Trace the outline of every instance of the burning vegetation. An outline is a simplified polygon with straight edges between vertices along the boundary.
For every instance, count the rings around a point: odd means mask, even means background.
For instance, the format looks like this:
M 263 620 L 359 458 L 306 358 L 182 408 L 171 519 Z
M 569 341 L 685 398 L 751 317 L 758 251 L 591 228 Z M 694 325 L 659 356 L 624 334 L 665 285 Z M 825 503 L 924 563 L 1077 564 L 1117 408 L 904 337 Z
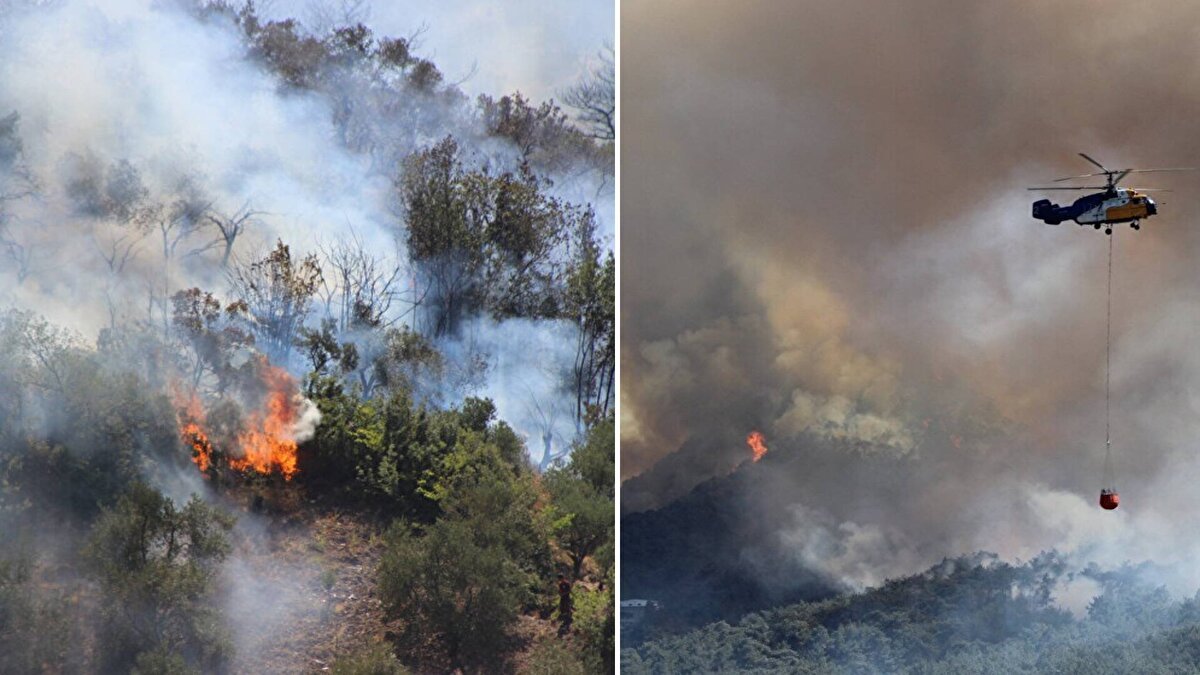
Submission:
M 198 394 L 194 391 L 184 394 L 176 387 L 175 399 L 179 414 L 180 433 L 185 445 L 192 449 L 192 460 L 202 473 L 209 474 L 219 456 L 230 469 L 240 472 L 279 476 L 290 481 L 298 471 L 298 442 L 310 437 L 319 414 L 313 403 L 302 396 L 295 380 L 286 370 L 263 362 L 259 368 L 260 383 L 265 391 L 258 405 L 248 408 L 241 418 L 240 428 L 223 447 L 227 450 L 218 452 L 210 430 L 206 412 Z
M 290 481 L 297 469 L 297 444 L 296 439 L 300 405 L 304 402 L 292 378 L 282 369 L 268 366 L 264 374 L 264 380 L 269 389 L 263 409 L 252 411 L 247 417 L 246 428 L 237 438 L 242 457 L 230 458 L 230 465 L 235 469 L 243 471 L 253 470 L 265 474 L 277 472 Z
M 752 462 L 758 462 L 768 451 L 763 434 L 756 430 L 749 432 L 746 441 L 748 446 L 752 454 Z
M 200 423 L 195 421 L 188 421 L 181 425 L 181 434 L 185 444 L 191 447 L 193 451 L 192 460 L 202 473 L 207 473 L 212 465 L 212 444 Z M 189 412 L 188 420 L 194 420 L 198 419 Z

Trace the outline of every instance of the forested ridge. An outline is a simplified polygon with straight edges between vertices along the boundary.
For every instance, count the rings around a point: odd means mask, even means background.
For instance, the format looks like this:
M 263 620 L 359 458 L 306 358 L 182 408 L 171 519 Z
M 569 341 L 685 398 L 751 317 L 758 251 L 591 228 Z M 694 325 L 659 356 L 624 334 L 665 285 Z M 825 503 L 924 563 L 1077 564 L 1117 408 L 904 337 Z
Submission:
M 318 138 L 264 138 L 227 165 L 205 160 L 210 149 L 175 149 L 144 127 L 73 144 L 43 109 L 4 97 L 0 125 L 0 354 L 0 615 L 0 673 L 416 672 L 611 673 L 614 661 L 614 487 L 615 263 L 605 202 L 612 199 L 613 116 L 611 59 L 562 95 L 568 108 L 515 94 L 469 98 L 419 51 L 421 28 L 402 38 L 377 35 L 351 12 L 320 30 L 221 1 L 155 4 L 145 16 L 115 20 L 66 4 L 18 3 L 0 14 L 0 30 L 22 48 L 39 49 L 34 33 L 95 24 L 105 29 L 83 48 L 106 50 L 164 37 L 156 27 L 179 26 L 180 37 L 221 44 L 230 81 L 270 82 L 246 108 L 279 106 L 275 121 L 298 110 L 320 121 Z M 370 199 L 350 216 L 304 210 L 335 198 L 318 179 L 326 171 Z M 325 166 L 284 166 L 291 150 L 269 151 L 272 143 L 334 146 Z M 144 100 L 130 104 L 135 116 L 155 107 Z M 238 127 L 238 110 L 219 122 Z
M 947 559 L 920 574 L 888 581 L 879 587 L 818 602 L 801 603 L 750 613 L 732 622 L 721 621 L 677 635 L 654 637 L 653 615 L 645 628 L 652 638 L 634 649 L 622 650 L 622 673 L 749 672 L 774 673 L 1119 673 L 1126 672 L 1191 673 L 1200 668 L 1200 596 L 1179 599 L 1155 582 L 1155 571 L 1147 565 L 1105 571 L 1093 566 L 1077 570 L 1066 557 L 1050 550 L 1025 563 L 1008 563 L 986 553 Z M 1084 599 L 1077 607 L 1067 608 L 1065 598 Z

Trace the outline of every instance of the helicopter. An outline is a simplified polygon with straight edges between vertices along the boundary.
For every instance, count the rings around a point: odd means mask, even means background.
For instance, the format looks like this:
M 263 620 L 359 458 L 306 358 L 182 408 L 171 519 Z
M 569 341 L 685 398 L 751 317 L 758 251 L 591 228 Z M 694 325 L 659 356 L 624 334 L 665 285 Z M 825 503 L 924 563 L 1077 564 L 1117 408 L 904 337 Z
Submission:
M 1110 170 L 1085 153 L 1077 153 L 1083 158 L 1100 169 L 1100 172 L 1056 179 L 1052 182 L 1062 182 L 1105 175 L 1106 185 L 1077 187 L 1057 186 L 1027 188 L 1031 190 L 1103 190 L 1080 198 L 1069 205 L 1060 206 L 1047 199 L 1038 200 L 1032 204 L 1032 216 L 1050 225 L 1057 225 L 1067 220 L 1073 220 L 1080 225 L 1091 225 L 1098 230 L 1103 227 L 1106 234 L 1111 235 L 1113 225 L 1128 222 L 1133 230 L 1140 230 L 1140 220 L 1158 214 L 1158 203 L 1144 193 L 1155 191 L 1170 191 L 1157 188 L 1135 188 L 1123 187 L 1118 184 L 1127 174 L 1136 173 L 1192 171 L 1196 168 L 1124 169 Z

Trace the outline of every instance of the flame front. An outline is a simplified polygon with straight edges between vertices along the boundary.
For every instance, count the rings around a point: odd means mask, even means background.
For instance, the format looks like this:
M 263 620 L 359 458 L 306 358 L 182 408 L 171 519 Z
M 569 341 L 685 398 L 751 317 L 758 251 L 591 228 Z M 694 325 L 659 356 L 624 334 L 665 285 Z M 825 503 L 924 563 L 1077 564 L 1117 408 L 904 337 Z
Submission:
M 212 445 L 204 431 L 196 422 L 186 423 L 182 430 L 182 434 L 186 443 L 192 447 L 193 451 L 192 460 L 202 472 L 207 472 L 211 464 Z
M 768 451 L 763 434 L 755 429 L 748 435 L 746 441 L 753 455 L 753 461 L 758 462 Z
M 294 382 L 287 372 L 278 367 L 265 366 L 263 380 L 269 390 L 265 403 L 265 409 L 254 411 L 247 418 L 245 429 L 237 438 L 243 457 L 230 459 L 230 466 L 241 471 L 252 469 L 264 474 L 279 472 L 289 481 L 297 470 L 297 445 L 293 434 L 298 415 L 297 399 Z
M 284 369 L 263 364 L 261 379 L 267 390 L 261 409 L 251 410 L 244 417 L 242 427 L 235 440 L 239 452 L 229 454 L 227 462 L 231 468 L 243 472 L 252 470 L 264 474 L 279 473 L 288 481 L 297 473 L 297 445 L 295 432 L 300 410 L 300 398 L 295 382 Z M 177 387 L 173 393 L 180 416 L 180 433 L 183 440 L 193 451 L 192 460 L 202 472 L 208 472 L 213 466 L 214 442 L 210 439 L 204 408 L 195 392 L 186 395 Z
M 181 424 L 180 431 L 183 440 L 193 451 L 192 460 L 202 472 L 207 472 L 211 466 L 213 448 L 207 433 L 202 426 L 205 422 L 205 415 L 199 398 L 194 394 L 185 394 L 177 387 L 173 387 L 173 394 L 177 405 L 180 409 Z

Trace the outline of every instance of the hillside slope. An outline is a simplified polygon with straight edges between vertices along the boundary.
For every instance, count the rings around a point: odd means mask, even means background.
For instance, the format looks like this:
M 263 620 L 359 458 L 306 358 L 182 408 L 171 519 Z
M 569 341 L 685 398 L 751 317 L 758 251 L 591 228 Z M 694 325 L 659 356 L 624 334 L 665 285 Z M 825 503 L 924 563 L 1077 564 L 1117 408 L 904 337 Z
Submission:
M 622 653 L 622 673 L 711 672 L 867 673 L 1196 672 L 1200 665 L 1200 601 L 1174 599 L 1154 582 L 1153 570 L 1143 567 L 1104 571 L 1094 568 L 1074 571 L 1062 556 L 1051 551 L 1023 564 L 1008 564 L 987 553 L 947 560 L 920 574 L 888 582 L 875 589 L 818 602 L 800 603 L 747 615 L 735 623 L 717 622 L 681 635 L 653 640 Z

